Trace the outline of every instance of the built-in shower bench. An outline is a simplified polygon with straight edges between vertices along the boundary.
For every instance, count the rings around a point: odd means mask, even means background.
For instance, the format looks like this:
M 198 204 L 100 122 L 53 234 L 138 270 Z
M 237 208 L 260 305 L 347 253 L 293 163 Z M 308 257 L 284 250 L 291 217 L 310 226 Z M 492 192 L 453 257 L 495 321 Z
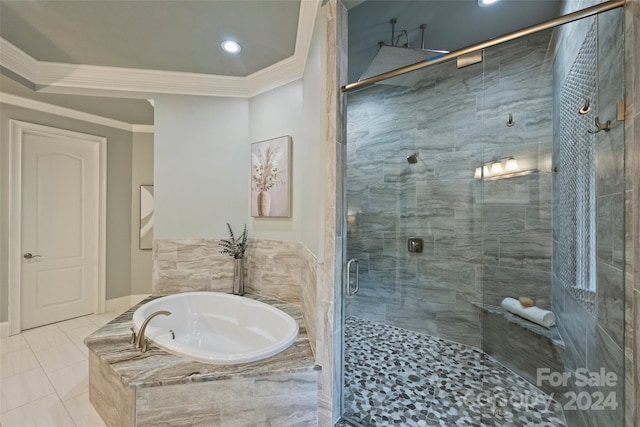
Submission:
M 556 326 L 545 328 L 511 313 L 501 307 L 485 304 L 476 304 L 481 310 L 483 330 L 483 350 L 502 364 L 522 376 L 534 385 L 538 383 L 537 378 L 538 368 L 548 368 L 553 372 L 564 372 L 563 359 L 565 345 Z M 562 393 L 566 391 L 550 387 L 547 381 L 538 387 L 547 393 Z
M 299 336 L 293 345 L 280 353 L 260 361 L 231 365 L 214 365 L 189 360 L 169 353 L 154 346 L 144 354 L 129 343 L 133 312 L 154 297 L 150 297 L 121 315 L 85 339 L 89 352 L 90 401 L 108 426 L 195 425 L 217 426 L 238 425 L 316 426 L 317 422 L 317 379 L 319 367 L 314 360 L 300 306 L 258 295 L 244 295 L 274 306 L 292 316 L 299 324 Z

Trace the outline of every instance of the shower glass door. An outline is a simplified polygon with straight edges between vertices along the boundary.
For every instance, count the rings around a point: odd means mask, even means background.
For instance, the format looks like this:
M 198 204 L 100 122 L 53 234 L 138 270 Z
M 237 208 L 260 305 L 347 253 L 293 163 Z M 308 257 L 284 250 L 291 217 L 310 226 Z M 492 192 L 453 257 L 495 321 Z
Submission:
M 442 418 L 441 408 L 449 404 L 451 396 L 463 393 L 470 384 L 459 380 L 469 363 L 481 371 L 481 327 L 480 323 L 482 244 L 482 183 L 475 171 L 483 161 L 482 103 L 485 77 L 482 62 L 459 70 L 454 62 L 433 66 L 424 71 L 392 79 L 382 84 L 348 95 L 347 132 L 347 259 L 357 259 L 359 268 L 359 292 L 353 296 L 345 296 L 343 410 L 348 418 L 364 425 L 411 425 L 407 420 L 423 423 Z M 478 387 L 482 386 L 479 376 L 471 379 Z
M 482 419 L 500 425 L 511 425 L 519 412 L 534 415 L 536 424 L 578 426 L 624 426 L 624 122 L 616 120 L 619 101 L 624 101 L 623 46 L 623 9 L 617 9 L 485 50 L 484 141 L 484 163 L 490 171 L 483 184 L 483 233 L 484 261 L 482 271 L 483 308 L 481 316 L 484 353 L 520 378 L 487 399 Z M 522 312 L 519 296 L 529 298 L 536 307 L 553 313 L 553 317 L 534 316 L 535 323 L 502 309 L 504 298 L 516 299 L 516 310 Z M 532 398 L 531 390 L 540 390 L 554 401 Z M 484 390 L 493 388 L 493 379 L 486 374 Z M 512 127 L 506 123 L 511 115 Z
M 483 51 L 483 61 L 458 70 L 455 62 L 440 64 L 347 95 L 347 259 L 358 259 L 359 289 L 356 295 L 343 295 L 343 413 L 345 418 L 365 426 L 410 425 L 477 425 L 624 426 L 624 122 L 616 120 L 618 104 L 623 98 L 622 8 L 493 47 Z M 511 298 L 523 309 L 520 297 L 527 298 L 538 308 L 553 312 L 556 324 L 534 323 L 503 308 L 504 299 Z M 349 274 L 355 288 L 355 266 Z

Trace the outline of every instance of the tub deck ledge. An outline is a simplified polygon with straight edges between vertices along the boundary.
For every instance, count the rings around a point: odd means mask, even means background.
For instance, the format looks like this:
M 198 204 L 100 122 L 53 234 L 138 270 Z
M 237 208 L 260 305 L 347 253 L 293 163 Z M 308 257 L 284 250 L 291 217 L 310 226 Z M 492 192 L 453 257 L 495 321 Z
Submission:
M 107 364 L 121 380 L 124 386 L 131 388 L 139 388 L 223 380 L 242 377 L 257 377 L 281 373 L 282 374 L 320 370 L 314 359 L 300 306 L 260 295 L 246 294 L 245 296 L 271 305 L 289 314 L 299 323 L 299 335 L 293 345 L 276 355 L 259 361 L 233 365 L 218 365 L 202 363 L 171 354 L 154 346 L 148 352 L 143 354 L 129 343 L 131 332 L 133 312 L 140 306 L 160 296 L 149 297 L 125 312 L 86 338 L 85 343 L 92 353 Z

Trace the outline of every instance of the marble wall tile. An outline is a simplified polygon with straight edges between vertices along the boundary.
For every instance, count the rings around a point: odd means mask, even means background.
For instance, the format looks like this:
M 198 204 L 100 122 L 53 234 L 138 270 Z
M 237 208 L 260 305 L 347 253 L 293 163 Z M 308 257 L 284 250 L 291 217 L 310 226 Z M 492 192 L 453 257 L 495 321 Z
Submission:
M 638 402 L 636 402 L 633 382 L 634 381 L 633 374 L 633 358 L 625 356 L 624 363 L 625 368 L 624 391 L 624 414 L 625 426 L 633 427 L 635 413 Z
M 640 360 L 640 335 L 638 332 L 640 329 L 640 291 L 634 290 L 634 317 L 633 321 L 634 339 L 633 359 L 632 372 L 634 384 L 633 389 L 636 397 L 640 395 L 640 363 L 637 362 Z M 640 419 L 640 405 L 638 404 L 636 398 L 635 420 Z
M 178 425 L 185 424 L 203 426 L 274 425 L 296 426 L 301 425 L 316 426 L 317 410 L 317 371 L 280 374 L 250 378 L 235 378 L 210 382 L 163 386 L 137 389 L 137 425 Z
M 625 311 L 624 320 L 625 324 L 624 329 L 624 344 L 625 356 L 633 361 L 633 349 L 635 344 L 634 329 L 633 323 L 635 310 L 637 309 L 634 305 L 633 274 L 628 271 L 625 271 L 625 298 L 624 307 Z M 632 370 L 629 365 L 625 365 L 627 370 Z
M 500 306 L 503 299 L 507 297 L 516 298 L 522 296 L 527 296 L 532 298 L 537 306 L 544 309 L 550 308 L 550 300 L 551 278 L 549 273 L 540 271 L 521 269 L 490 266 L 484 266 L 483 271 L 483 287 L 484 303 L 496 306 Z
M 624 357 L 622 349 L 616 345 L 609 335 L 599 326 L 594 337 L 595 344 L 592 349 L 592 353 L 588 353 L 588 369 L 592 372 L 598 372 L 603 369 L 616 375 L 616 384 L 610 387 L 604 386 L 598 388 L 606 396 L 610 393 L 615 393 L 619 405 L 615 410 L 611 409 L 600 411 L 593 410 L 589 412 L 594 418 L 596 426 L 605 425 L 618 426 L 624 424 L 624 409 L 623 405 L 624 399 Z
M 303 260 L 302 268 L 301 293 L 301 305 L 309 339 L 313 353 L 316 354 L 317 326 L 317 301 L 318 269 L 319 267 L 317 259 L 306 246 L 301 245 L 301 253 Z
M 154 294 L 169 294 L 190 291 L 210 291 L 231 292 L 233 284 L 233 262 L 228 255 L 220 254 L 219 240 L 213 239 L 155 239 L 153 257 L 154 263 L 152 290 Z
M 597 321 L 600 326 L 613 340 L 619 348 L 624 348 L 624 276 L 622 271 L 603 262 L 598 260 L 596 267 L 597 275 Z
M 505 235 L 522 233 L 525 229 L 525 225 L 526 205 L 493 204 L 483 206 L 483 212 L 482 231 L 483 235 Z
M 267 295 L 289 302 L 299 304 L 301 300 L 301 289 L 303 260 L 301 256 L 301 243 L 259 239 L 250 241 L 246 256 L 248 279 L 246 287 L 249 292 Z
M 525 213 L 525 230 L 533 232 L 552 233 L 552 206 L 551 202 L 541 202 L 543 203 L 533 204 L 533 206 L 527 206 Z
M 153 290 L 154 294 L 167 294 L 202 290 L 206 291 L 233 292 L 233 261 L 227 254 L 220 254 L 219 239 L 197 239 L 169 240 L 157 239 L 154 243 L 154 260 L 155 264 Z M 301 300 L 301 290 L 305 279 L 303 275 L 304 260 L 302 256 L 302 245 L 297 242 L 291 242 L 257 239 L 249 239 L 245 262 L 246 277 L 246 291 L 272 296 L 285 301 L 299 304 Z
M 634 408 L 627 407 L 626 426 L 636 426 L 640 421 L 640 406 L 637 402 L 640 391 L 640 306 L 639 294 L 635 289 L 640 290 L 640 247 L 637 230 L 640 230 L 640 197 L 638 189 L 640 189 L 640 98 L 638 94 L 640 87 L 640 55 L 638 51 L 640 47 L 640 0 L 634 0 L 627 3 L 625 10 L 625 97 L 626 102 L 625 129 L 625 159 L 627 211 L 625 225 L 627 230 L 626 237 L 626 255 L 627 261 L 625 271 L 627 278 L 627 301 L 631 300 L 631 309 L 627 306 L 627 316 L 626 320 L 627 328 L 625 342 L 628 350 L 632 355 L 631 359 L 632 363 L 626 363 L 628 382 L 626 393 L 627 400 L 635 403 Z
M 318 425 L 317 404 L 317 392 L 293 395 L 283 395 L 245 401 L 234 401 L 224 406 L 221 411 L 221 425 L 225 427 L 269 425 L 288 427 L 309 427 Z
M 129 427 L 135 426 L 135 394 L 134 390 L 127 387 L 115 376 L 111 370 L 110 366 L 92 351 L 89 351 L 89 375 L 90 381 L 89 398 L 91 403 L 101 417 L 108 426 Z
M 499 236 L 500 254 L 500 266 L 505 267 L 521 268 L 542 271 L 551 271 L 552 252 L 551 234 L 541 234 L 525 233 L 504 236 Z
M 437 320 L 438 336 L 442 338 L 458 342 L 478 348 L 482 347 L 482 331 L 480 325 L 480 320 L 479 311 L 469 313 L 456 313 L 436 314 Z
M 575 354 L 568 352 L 569 357 L 579 358 L 582 362 L 586 362 L 587 346 L 587 337 L 595 335 L 595 330 L 596 320 L 569 292 L 565 291 L 564 302 L 564 308 L 562 312 L 557 313 L 558 317 L 558 322 L 562 327 L 560 332 L 567 331 L 561 335 L 566 342 L 570 342 L 575 350 Z
M 340 330 L 341 302 L 341 288 L 343 281 L 343 268 L 346 251 L 343 236 L 347 231 L 344 222 L 346 212 L 354 207 L 343 202 L 346 192 L 344 183 L 352 180 L 351 175 L 346 174 L 346 180 L 336 178 L 340 171 L 344 171 L 346 158 L 353 150 L 349 149 L 343 152 L 341 145 L 347 142 L 340 129 L 346 129 L 344 110 L 340 111 L 331 107 L 346 102 L 338 88 L 346 82 L 346 10 L 338 0 L 329 0 L 323 7 L 321 13 L 326 13 L 327 49 L 325 63 L 327 81 L 326 104 L 329 112 L 325 137 L 325 185 L 324 258 L 321 263 L 322 269 L 318 271 L 319 278 L 317 293 L 317 342 L 316 353 L 318 361 L 323 367 L 318 384 L 318 413 L 316 423 L 321 426 L 331 426 L 340 417 L 340 382 L 336 383 L 336 378 L 342 378 L 342 363 L 336 356 L 341 349 L 340 334 L 335 332 Z M 369 135 L 374 142 L 380 133 L 385 134 L 386 130 L 375 127 L 369 124 Z
M 151 412 L 140 412 L 137 416 L 137 427 L 167 426 L 180 425 L 186 423 L 190 426 L 205 427 L 215 427 L 225 425 L 221 421 L 220 408 L 214 404 L 205 404 L 203 405 L 191 405 L 187 408 L 180 408 L 174 407 L 170 408 L 164 407 L 158 408 Z

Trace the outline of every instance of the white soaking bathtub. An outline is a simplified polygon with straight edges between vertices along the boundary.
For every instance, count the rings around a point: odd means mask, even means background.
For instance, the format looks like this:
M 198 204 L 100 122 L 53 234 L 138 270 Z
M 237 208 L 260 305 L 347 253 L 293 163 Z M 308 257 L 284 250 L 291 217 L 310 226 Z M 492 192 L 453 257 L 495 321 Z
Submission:
M 136 333 L 149 315 L 159 310 L 166 310 L 172 313 L 170 316 L 158 315 L 149 322 L 146 328 L 145 335 L 152 343 L 169 352 L 190 359 L 213 364 L 239 364 L 265 359 L 287 349 L 298 337 L 298 324 L 291 316 L 272 306 L 249 298 L 229 294 L 213 292 L 188 292 L 158 298 L 143 305 L 134 312 L 133 325 Z

